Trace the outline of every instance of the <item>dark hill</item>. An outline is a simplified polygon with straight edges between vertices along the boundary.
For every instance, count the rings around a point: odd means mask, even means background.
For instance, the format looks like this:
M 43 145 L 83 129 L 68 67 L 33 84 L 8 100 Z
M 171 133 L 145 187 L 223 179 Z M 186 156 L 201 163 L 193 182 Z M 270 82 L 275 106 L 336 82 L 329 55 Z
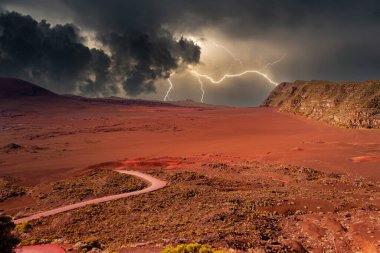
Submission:
M 31 83 L 19 79 L 11 78 L 0 78 L 0 98 L 10 98 L 15 99 L 13 98 L 32 97 L 45 96 L 52 97 L 57 97 L 58 95 L 48 90 Z
M 0 99 L 8 99 L 16 101 L 21 98 L 37 98 L 38 102 L 36 99 L 32 99 L 34 104 L 52 103 L 53 102 L 62 103 L 62 101 L 73 103 L 98 104 L 112 104 L 134 106 L 163 107 L 211 107 L 213 106 L 199 103 L 166 102 L 160 101 L 154 101 L 138 99 L 128 99 L 116 97 L 100 98 L 91 98 L 68 94 L 60 95 L 54 93 L 37 85 L 15 78 L 0 78 Z M 39 98 L 44 97 L 43 100 Z
M 20 99 L 32 98 L 30 101 L 34 106 L 39 105 L 44 105 L 48 102 L 50 104 L 54 102 L 63 104 L 61 102 L 70 103 L 71 105 L 76 104 L 76 105 L 81 104 L 111 104 L 141 106 L 147 106 L 151 107 L 160 106 L 166 106 L 175 107 L 176 105 L 165 102 L 159 101 L 153 101 L 137 99 L 127 99 L 115 97 L 105 98 L 91 98 L 73 95 L 59 95 L 41 87 L 37 85 L 19 79 L 13 78 L 0 78 L 0 99 L 5 99 L 12 100 L 16 102 L 21 101 Z

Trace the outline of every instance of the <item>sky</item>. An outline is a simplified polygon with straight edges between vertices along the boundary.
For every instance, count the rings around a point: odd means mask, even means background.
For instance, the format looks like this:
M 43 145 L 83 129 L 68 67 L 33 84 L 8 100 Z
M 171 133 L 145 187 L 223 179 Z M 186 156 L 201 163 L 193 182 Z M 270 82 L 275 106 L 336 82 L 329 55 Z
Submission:
M 277 0 L 125 0 L 0 0 L 0 76 L 17 77 L 34 83 L 58 93 L 73 94 L 92 97 L 102 97 L 113 96 L 159 100 L 190 100 L 233 106 L 258 106 L 278 83 L 305 80 L 357 81 L 380 79 L 380 0 L 329 0 L 308 1 L 294 0 L 283 1 Z M 219 81 L 226 74 L 238 74 L 248 70 L 252 72 L 225 79 L 217 84 L 209 80 Z

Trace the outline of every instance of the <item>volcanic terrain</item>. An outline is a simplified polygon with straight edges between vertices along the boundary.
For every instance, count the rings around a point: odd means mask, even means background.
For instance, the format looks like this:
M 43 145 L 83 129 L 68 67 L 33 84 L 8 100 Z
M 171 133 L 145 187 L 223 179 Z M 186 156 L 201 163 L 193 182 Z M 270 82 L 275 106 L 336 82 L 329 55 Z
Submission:
M 164 102 L 110 98 L 96 99 L 59 95 L 18 79 L 0 79 L 0 210 L 18 218 L 59 207 L 105 196 L 141 190 L 149 183 L 137 177 L 120 174 L 112 170 L 119 168 L 143 172 L 168 183 L 165 187 L 152 192 L 81 208 L 31 221 L 18 230 L 19 235 L 23 240 L 22 244 L 56 244 L 67 249 L 81 250 L 90 245 L 109 250 L 117 250 L 121 248 L 121 252 L 159 252 L 168 245 L 197 242 L 227 251 L 244 252 L 308 252 L 377 252 L 380 246 L 380 132 L 375 129 L 348 128 L 310 119 L 273 108 L 243 108 L 219 107 L 187 102 Z M 264 103 L 268 106 L 291 106 L 286 97 L 292 97 L 290 88 L 282 93 L 281 102 L 277 102 L 278 90 Z M 296 98 L 302 100 L 316 95 L 309 94 Z M 379 109 L 377 103 L 371 112 Z M 360 124 L 354 127 L 368 127 Z

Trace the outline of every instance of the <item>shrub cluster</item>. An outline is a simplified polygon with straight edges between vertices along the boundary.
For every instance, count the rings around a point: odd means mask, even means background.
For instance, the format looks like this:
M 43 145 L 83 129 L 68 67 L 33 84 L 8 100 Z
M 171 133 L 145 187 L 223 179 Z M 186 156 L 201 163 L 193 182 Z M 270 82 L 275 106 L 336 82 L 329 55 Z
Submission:
M 219 250 L 212 249 L 212 248 L 206 245 L 202 245 L 198 243 L 193 243 L 191 244 L 180 244 L 173 248 L 174 247 L 169 247 L 165 249 L 162 253 L 223 253 L 223 251 Z

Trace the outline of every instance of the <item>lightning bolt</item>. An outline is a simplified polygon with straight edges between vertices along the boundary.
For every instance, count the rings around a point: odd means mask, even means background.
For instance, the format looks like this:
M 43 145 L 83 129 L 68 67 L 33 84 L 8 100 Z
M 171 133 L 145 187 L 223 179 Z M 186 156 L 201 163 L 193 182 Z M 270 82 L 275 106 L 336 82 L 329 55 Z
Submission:
M 273 62 L 267 63 L 262 69 L 258 70 L 255 69 L 251 70 L 246 70 L 242 72 L 234 74 L 225 74 L 219 79 L 215 79 L 209 75 L 200 73 L 194 70 L 190 70 L 190 73 L 195 77 L 196 77 L 200 85 L 201 91 L 202 93 L 200 101 L 203 103 L 205 94 L 204 85 L 201 79 L 202 78 L 209 80 L 213 84 L 217 84 L 217 85 L 221 83 L 225 80 L 231 78 L 239 77 L 243 76 L 247 74 L 256 74 L 262 77 L 270 83 L 276 86 L 279 84 L 271 79 L 267 74 L 263 73 L 264 70 L 270 67 L 283 60 L 287 55 L 285 52 L 281 57 Z M 227 53 L 237 62 L 241 65 L 243 65 L 241 60 L 235 56 L 235 54 L 225 47 L 213 41 L 211 41 L 215 46 L 222 49 Z M 168 80 L 169 85 L 168 89 L 164 97 L 164 101 L 166 102 L 173 87 L 173 84 L 169 76 Z
M 240 63 L 240 65 L 242 65 L 242 61 L 238 58 L 237 58 L 235 54 L 233 53 L 228 49 L 222 45 L 219 44 L 213 41 L 211 41 L 216 47 L 221 48 L 231 56 L 236 62 Z
M 164 101 L 168 101 L 167 100 L 169 96 L 169 94 L 173 87 L 173 83 L 172 83 L 170 78 L 167 79 L 169 83 L 169 87 L 164 98 Z
M 201 99 L 202 104 L 204 101 L 204 97 L 205 93 L 203 84 L 201 80 L 201 77 L 207 79 L 212 83 L 215 84 L 219 84 L 228 78 L 240 77 L 244 75 L 252 73 L 257 74 L 261 76 L 267 80 L 270 83 L 277 86 L 279 84 L 274 81 L 266 74 L 262 72 L 264 70 L 271 66 L 272 66 L 281 61 L 287 56 L 287 53 L 284 53 L 281 57 L 273 62 L 268 63 L 268 64 L 261 69 L 259 70 L 246 70 L 240 73 L 234 74 L 225 74 L 223 77 L 218 80 L 213 79 L 210 75 L 202 74 L 194 70 L 191 71 L 191 74 L 196 77 L 197 77 L 199 84 L 200 82 L 202 94 Z M 235 58 L 232 52 L 230 54 L 234 59 L 238 59 L 236 58 Z M 218 44 L 214 43 L 215 45 L 219 46 Z M 222 47 L 223 48 L 228 51 L 226 48 Z M 239 62 L 241 63 L 240 59 Z
M 269 63 L 260 70 L 262 71 L 266 69 L 271 66 L 272 66 L 281 61 L 287 56 L 287 55 L 286 51 L 280 58 L 273 62 Z
M 257 74 L 261 76 L 267 80 L 270 83 L 274 85 L 275 85 L 279 84 L 277 83 L 270 78 L 269 76 L 264 73 L 263 73 L 258 70 L 246 70 L 240 73 L 234 74 L 226 74 L 222 76 L 219 80 L 216 80 L 211 77 L 208 75 L 199 73 L 196 71 L 192 70 L 191 73 L 192 74 L 197 77 L 199 78 L 200 77 L 204 78 L 208 80 L 212 83 L 215 84 L 219 84 L 228 78 L 240 77 L 244 75 L 252 73 Z
M 202 93 L 201 100 L 200 99 L 201 103 L 205 102 L 203 101 L 204 99 L 204 94 L 205 94 L 203 82 L 201 81 L 200 77 L 197 77 L 198 81 L 199 81 Z

